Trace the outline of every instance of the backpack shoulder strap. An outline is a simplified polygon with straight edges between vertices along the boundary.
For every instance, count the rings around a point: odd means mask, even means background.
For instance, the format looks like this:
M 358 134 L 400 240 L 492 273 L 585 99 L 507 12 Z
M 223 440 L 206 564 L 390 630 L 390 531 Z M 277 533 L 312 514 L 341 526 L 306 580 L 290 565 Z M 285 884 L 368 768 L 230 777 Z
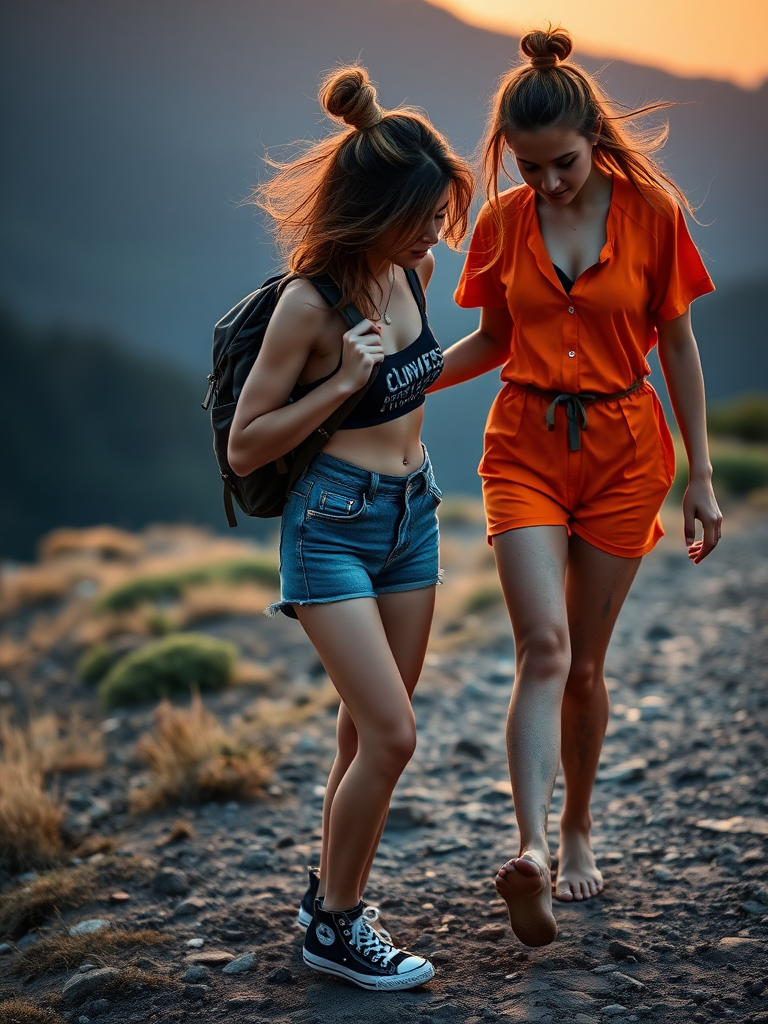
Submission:
M 309 279 L 316 289 L 331 307 L 335 307 L 341 298 L 341 294 L 338 287 L 328 275 L 317 276 Z M 350 304 L 338 310 L 349 327 L 354 327 L 364 319 L 362 315 L 353 304 Z
M 426 296 L 419 276 L 416 270 L 410 268 L 405 270 L 406 277 L 410 285 L 411 289 L 419 307 L 420 313 L 426 314 Z

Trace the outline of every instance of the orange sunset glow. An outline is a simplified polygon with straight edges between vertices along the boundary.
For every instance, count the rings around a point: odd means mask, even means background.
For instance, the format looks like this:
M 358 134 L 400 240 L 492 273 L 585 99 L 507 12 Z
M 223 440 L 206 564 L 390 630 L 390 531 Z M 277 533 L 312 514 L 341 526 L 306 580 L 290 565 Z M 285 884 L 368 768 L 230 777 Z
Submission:
M 547 23 L 561 24 L 574 35 L 577 54 L 617 58 L 658 67 L 678 75 L 699 76 L 731 81 L 745 88 L 755 88 L 768 78 L 768 49 L 765 42 L 768 25 L 768 0 L 699 0 L 646 0 L 642 4 L 623 0 L 487 0 L 427 0 L 473 25 L 516 35 Z

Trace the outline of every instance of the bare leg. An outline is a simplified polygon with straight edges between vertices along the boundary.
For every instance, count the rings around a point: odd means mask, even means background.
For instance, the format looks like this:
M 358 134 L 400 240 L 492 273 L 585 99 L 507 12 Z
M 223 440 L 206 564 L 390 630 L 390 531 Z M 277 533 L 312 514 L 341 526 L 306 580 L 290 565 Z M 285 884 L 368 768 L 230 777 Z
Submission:
M 514 632 L 516 656 L 516 675 L 507 721 L 507 747 L 515 810 L 520 836 L 519 855 L 503 865 L 496 877 L 496 889 L 508 905 L 512 930 L 525 945 L 540 946 L 552 942 L 558 932 L 551 904 L 550 858 L 546 832 L 549 806 L 559 761 L 561 703 L 570 664 L 570 651 L 565 593 L 565 576 L 569 544 L 565 527 L 533 527 L 512 530 L 494 538 L 494 550 L 501 583 Z
M 397 612 L 382 615 L 374 599 L 364 599 L 320 605 L 297 607 L 297 614 L 343 700 L 358 737 L 354 758 L 337 783 L 327 816 L 325 866 L 325 907 L 329 910 L 346 910 L 357 904 L 370 859 L 384 820 L 392 790 L 415 747 L 415 727 L 407 689 L 390 646 L 383 619 L 397 623 Z M 429 607 L 429 614 L 422 614 L 427 635 L 434 593 L 430 587 L 428 599 L 411 598 L 414 606 Z M 395 610 L 399 601 L 423 591 L 390 596 Z M 408 615 L 403 615 L 401 625 L 408 623 Z
M 561 818 L 559 858 L 555 897 L 563 901 L 584 900 L 596 895 L 603 890 L 603 881 L 590 845 L 591 816 L 590 802 L 609 714 L 609 700 L 603 673 L 607 650 L 618 615 L 640 564 L 641 558 L 622 558 L 604 552 L 575 535 L 570 538 L 566 580 L 566 596 L 571 644 L 571 665 L 562 704 L 561 729 L 561 758 L 565 779 L 565 803 Z
M 408 695 L 412 697 L 422 669 L 434 610 L 435 587 L 379 596 L 377 603 L 387 639 Z M 337 754 L 328 780 L 323 808 L 323 833 L 321 853 L 319 895 L 324 895 L 328 840 L 328 821 L 334 796 L 340 782 L 355 756 L 357 748 L 357 733 L 349 712 L 342 702 L 337 722 Z M 361 878 L 360 898 L 363 897 L 368 878 L 386 821 L 385 813 Z

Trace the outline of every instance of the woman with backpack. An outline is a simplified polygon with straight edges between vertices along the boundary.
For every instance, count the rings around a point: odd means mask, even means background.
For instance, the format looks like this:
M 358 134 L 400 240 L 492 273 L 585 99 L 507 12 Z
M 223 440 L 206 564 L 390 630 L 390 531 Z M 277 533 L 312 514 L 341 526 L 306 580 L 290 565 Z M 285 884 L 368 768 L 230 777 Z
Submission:
M 512 928 L 523 943 L 538 947 L 554 940 L 547 819 L 559 761 L 566 779 L 555 896 L 560 901 L 585 901 L 603 890 L 603 881 L 591 847 L 591 795 L 610 711 L 603 666 L 614 625 L 641 560 L 663 533 L 658 513 L 674 476 L 674 446 L 657 396 L 648 381 L 647 353 L 656 345 L 688 459 L 689 479 L 683 502 L 685 540 L 692 563 L 699 564 L 718 543 L 722 518 L 712 489 L 701 366 L 690 322 L 690 303 L 714 288 L 687 230 L 682 210 L 690 209 L 684 195 L 650 157 L 665 139 L 633 132 L 627 121 L 667 103 L 629 112 L 617 110 L 582 69 L 568 60 L 573 44 L 567 31 L 553 29 L 526 34 L 520 46 L 527 61 L 503 75 L 495 96 L 484 147 L 487 204 L 481 209 L 456 295 L 459 306 L 481 308 L 479 329 L 446 351 L 444 372 L 435 389 L 457 384 L 502 364 L 502 388 L 489 413 L 481 466 L 487 527 L 515 637 L 516 674 L 507 723 L 508 754 L 520 850 L 498 870 L 496 888 L 507 904 Z M 511 154 L 524 183 L 500 194 L 497 180 Z M 703 538 L 695 538 L 695 520 L 703 526 Z
M 341 697 L 337 730 L 338 750 L 326 789 L 319 877 L 313 874 L 298 917 L 306 929 L 303 956 L 310 968 L 344 977 L 365 989 L 408 989 L 429 980 L 435 972 L 428 960 L 397 948 L 383 929 L 375 930 L 362 898 L 394 787 L 415 750 L 416 730 L 410 699 L 421 672 L 439 579 L 437 509 L 441 497 L 420 435 L 425 391 L 442 372 L 442 353 L 426 319 L 422 297 L 435 263 L 430 250 L 441 236 L 455 247 L 466 233 L 473 182 L 470 170 L 421 112 L 406 108 L 383 110 L 365 70 L 354 65 L 328 74 L 318 96 L 327 113 L 346 125 L 277 171 L 256 193 L 255 201 L 270 215 L 292 274 L 274 310 L 260 352 L 239 397 L 229 441 L 229 465 L 241 477 L 294 448 L 375 375 L 369 389 L 294 485 L 282 515 L 280 546 L 281 602 L 274 608 L 298 618 Z M 337 308 L 327 306 L 309 279 L 328 275 L 341 292 Z M 365 319 L 347 330 L 339 309 L 355 306 Z

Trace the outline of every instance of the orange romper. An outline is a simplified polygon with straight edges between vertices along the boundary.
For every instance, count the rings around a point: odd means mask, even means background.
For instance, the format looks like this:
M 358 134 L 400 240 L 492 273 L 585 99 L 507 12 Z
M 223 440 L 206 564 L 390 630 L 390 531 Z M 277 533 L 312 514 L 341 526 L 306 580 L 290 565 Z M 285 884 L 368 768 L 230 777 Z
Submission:
M 615 173 L 607 224 L 607 239 L 597 263 L 581 273 L 568 295 L 560 282 L 541 235 L 533 190 L 524 185 L 500 194 L 505 225 L 505 247 L 500 258 L 488 270 L 480 271 L 494 249 L 495 228 L 487 203 L 480 212 L 454 300 L 462 307 L 508 307 L 512 321 L 509 355 L 500 375 L 504 385 L 491 407 L 486 426 L 483 457 L 480 465 L 489 539 L 510 529 L 538 525 L 562 525 L 605 552 L 631 558 L 650 552 L 663 533 L 658 512 L 674 478 L 674 448 L 658 397 L 648 381 L 624 398 L 570 407 L 576 423 L 570 423 L 564 401 L 550 409 L 554 429 L 548 429 L 547 414 L 553 396 L 582 393 L 615 394 L 651 373 L 646 357 L 657 342 L 655 320 L 671 320 L 683 314 L 693 299 L 714 289 L 677 204 L 659 189 L 652 204 L 625 178 Z M 516 385 L 531 385 L 550 394 L 539 395 Z

